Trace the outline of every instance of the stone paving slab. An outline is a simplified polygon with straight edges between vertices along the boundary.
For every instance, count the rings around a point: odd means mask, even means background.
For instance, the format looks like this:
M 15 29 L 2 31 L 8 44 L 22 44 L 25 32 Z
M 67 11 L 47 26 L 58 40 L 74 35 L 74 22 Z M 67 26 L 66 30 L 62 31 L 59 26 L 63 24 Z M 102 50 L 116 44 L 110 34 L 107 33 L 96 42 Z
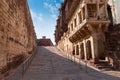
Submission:
M 82 66 L 79 64 L 73 62 L 65 58 L 65 55 L 56 48 L 54 47 L 39 47 L 38 52 L 32 62 L 29 68 L 26 72 L 22 80 L 120 80 L 120 78 L 118 77 L 116 77 L 104 74 L 104 73 L 96 71 L 96 70 L 89 68 L 88 69 L 88 73 L 85 72 L 86 67 L 83 64 Z

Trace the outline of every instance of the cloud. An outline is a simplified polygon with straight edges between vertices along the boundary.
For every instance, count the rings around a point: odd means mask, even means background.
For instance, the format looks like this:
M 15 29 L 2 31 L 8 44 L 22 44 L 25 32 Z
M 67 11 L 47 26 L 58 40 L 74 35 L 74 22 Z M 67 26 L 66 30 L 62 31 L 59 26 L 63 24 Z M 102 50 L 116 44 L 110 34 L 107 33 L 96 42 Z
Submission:
M 29 11 L 31 11 L 32 19 L 38 19 L 37 20 L 37 22 L 40 21 L 41 22 L 43 20 L 42 15 L 41 13 L 36 13 L 32 10 Z M 35 21 L 36 21 L 36 20 L 35 20 Z
M 35 26 L 35 32 L 36 30 L 37 38 L 39 38 L 41 36 L 39 32 L 41 28 L 41 23 L 42 23 L 44 19 L 43 20 L 43 15 L 40 13 L 38 13 L 34 11 L 31 9 L 30 10 L 31 14 L 34 26 Z
M 60 0 L 58 3 L 58 0 L 38 0 L 40 4 L 39 6 L 36 6 L 36 3 L 34 7 L 33 5 L 30 9 L 32 17 L 33 23 L 35 27 L 36 34 L 38 39 L 42 37 L 42 36 L 46 36 L 47 38 L 51 38 L 53 42 L 54 43 L 55 43 L 54 40 L 54 33 L 56 22 L 57 17 L 59 13 L 58 9 L 59 9 L 60 4 Z M 41 6 L 40 7 L 40 8 L 37 7 Z M 40 9 L 41 8 L 41 10 L 37 10 Z M 31 2 L 32 4 L 32 1 Z M 41 3 L 42 2 L 44 3 Z
M 57 19 L 58 11 L 58 6 L 61 4 L 58 4 L 56 0 L 55 0 L 51 3 L 50 4 L 49 0 L 45 1 L 47 2 L 44 2 L 45 9 L 46 7 L 50 12 L 51 13 L 50 16 L 55 19 Z
M 55 23 L 55 19 L 54 21 L 51 17 L 47 18 L 49 17 L 41 13 L 36 12 L 31 9 L 30 9 L 32 17 L 33 23 L 35 27 L 35 29 L 37 36 L 38 39 L 42 37 L 42 36 L 46 36 L 47 38 L 51 38 L 54 44 L 54 35 L 53 35 L 56 22 Z M 55 17 L 54 15 L 53 17 Z M 51 14 L 51 16 L 52 16 L 52 15 Z

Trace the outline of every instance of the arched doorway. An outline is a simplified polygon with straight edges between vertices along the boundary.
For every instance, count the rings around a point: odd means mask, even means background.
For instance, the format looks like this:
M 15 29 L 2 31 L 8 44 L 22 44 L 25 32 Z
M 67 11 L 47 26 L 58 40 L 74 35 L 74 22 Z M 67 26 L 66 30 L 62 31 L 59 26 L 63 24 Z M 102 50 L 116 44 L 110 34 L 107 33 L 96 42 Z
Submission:
M 91 42 L 89 41 L 87 41 L 87 46 L 86 44 L 87 48 L 86 46 L 87 50 L 87 60 L 93 59 L 92 58 L 92 53 L 91 46 Z
M 79 55 L 79 45 L 77 45 L 76 48 L 76 55 Z
M 80 53 L 81 59 L 85 59 L 84 50 L 84 46 L 83 42 L 80 46 L 81 50 L 81 55 Z
M 73 46 L 73 49 L 72 54 L 75 55 L 75 46 Z
M 105 55 L 106 57 L 105 51 L 105 47 L 103 39 L 99 39 L 98 42 L 98 58 L 101 60 L 105 60 Z

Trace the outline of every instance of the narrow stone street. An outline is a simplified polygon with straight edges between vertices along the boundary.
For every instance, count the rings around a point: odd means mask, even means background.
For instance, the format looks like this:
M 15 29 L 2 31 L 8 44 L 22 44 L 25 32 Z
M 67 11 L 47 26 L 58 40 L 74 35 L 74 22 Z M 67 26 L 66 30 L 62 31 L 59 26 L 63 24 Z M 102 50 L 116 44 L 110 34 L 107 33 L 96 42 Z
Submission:
M 85 66 L 80 67 L 80 64 L 75 63 L 65 58 L 64 54 L 61 52 L 55 47 L 39 47 L 37 53 L 34 58 L 31 64 L 24 75 L 23 79 L 21 80 L 120 80 L 120 78 L 111 76 L 94 70 L 89 68 L 88 69 L 88 73 L 85 72 Z

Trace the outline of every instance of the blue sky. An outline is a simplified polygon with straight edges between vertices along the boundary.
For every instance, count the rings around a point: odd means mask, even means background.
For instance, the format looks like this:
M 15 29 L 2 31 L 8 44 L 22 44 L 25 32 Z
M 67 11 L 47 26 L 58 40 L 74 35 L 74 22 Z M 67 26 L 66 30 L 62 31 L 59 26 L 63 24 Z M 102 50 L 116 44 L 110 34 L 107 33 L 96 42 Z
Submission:
M 41 38 L 42 36 L 46 36 L 47 38 L 51 38 L 51 39 L 54 43 L 54 32 L 56 24 L 56 20 L 58 16 L 59 12 L 59 10 L 58 10 L 60 6 L 60 4 L 65 0 L 28 0 L 28 2 L 29 6 L 33 21 L 35 27 L 36 35 L 37 33 L 37 38 Z

